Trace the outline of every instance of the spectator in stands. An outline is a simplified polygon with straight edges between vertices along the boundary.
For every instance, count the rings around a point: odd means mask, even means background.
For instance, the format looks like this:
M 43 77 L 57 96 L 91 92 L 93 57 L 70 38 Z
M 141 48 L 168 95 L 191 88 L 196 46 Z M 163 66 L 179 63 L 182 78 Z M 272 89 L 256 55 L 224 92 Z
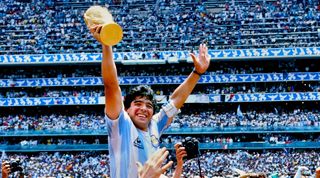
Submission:
M 295 151 L 286 149 L 288 150 L 257 150 L 248 152 L 243 150 L 234 151 L 230 150 L 210 151 L 203 151 L 200 157 L 203 173 L 208 177 L 238 177 L 239 175 L 231 168 L 234 167 L 242 170 L 246 173 L 257 173 L 261 172 L 265 173 L 270 177 L 292 178 L 295 174 L 297 170 L 297 163 L 305 166 L 310 170 L 306 175 L 310 175 L 316 172 L 315 168 L 320 164 L 319 160 L 320 154 L 318 150 L 301 150 Z M 105 174 L 109 176 L 109 155 L 99 152 L 72 152 L 66 153 L 58 152 L 52 153 L 44 152 L 29 154 L 20 153 L 14 154 L 10 153 L 1 160 L 5 160 L 20 159 L 26 177 L 66 177 L 67 175 L 75 177 L 86 177 L 90 178 L 100 177 Z M 193 177 L 199 174 L 198 170 L 197 159 L 192 159 L 184 162 L 183 168 L 184 168 L 182 177 Z M 166 174 L 168 177 L 172 177 L 173 169 L 171 167 Z M 74 165 L 70 168 L 70 163 Z
M 131 90 L 125 98 L 124 105 L 125 109 L 123 106 L 121 92 L 118 81 L 117 71 L 113 57 L 112 48 L 101 43 L 100 37 L 101 25 L 97 25 L 89 29 L 96 40 L 102 44 L 102 75 L 105 88 L 105 113 L 107 118 L 108 131 L 110 147 L 109 146 L 110 156 L 111 177 L 128 177 L 138 173 L 137 167 L 133 166 L 138 161 L 144 164 L 153 152 L 154 153 L 159 147 L 159 138 L 164 130 L 171 122 L 173 117 L 177 114 L 199 80 L 201 75 L 206 72 L 210 62 L 208 55 L 208 47 L 204 44 L 199 45 L 199 55 L 198 59 L 194 54 L 191 54 L 194 64 L 194 69 L 188 77 L 173 93 L 170 98 L 170 102 L 163 107 L 157 115 L 153 116 L 156 105 L 154 94 L 150 87 L 146 86 L 139 86 Z
M 297 171 L 294 177 L 295 178 L 302 178 L 306 176 L 303 176 L 304 172 L 310 170 L 305 166 L 299 166 Z
M 14 177 L 17 177 L 24 178 L 24 174 L 22 172 L 18 171 L 17 171 L 17 167 L 14 168 L 14 166 L 12 167 L 10 167 L 10 163 L 8 161 L 4 161 L 3 160 L 1 169 L 2 173 L 2 178 L 8 178 L 9 176 L 9 174 L 14 174 L 13 178 Z M 12 170 L 13 172 L 10 171 Z M 14 170 L 15 168 L 16 170 Z

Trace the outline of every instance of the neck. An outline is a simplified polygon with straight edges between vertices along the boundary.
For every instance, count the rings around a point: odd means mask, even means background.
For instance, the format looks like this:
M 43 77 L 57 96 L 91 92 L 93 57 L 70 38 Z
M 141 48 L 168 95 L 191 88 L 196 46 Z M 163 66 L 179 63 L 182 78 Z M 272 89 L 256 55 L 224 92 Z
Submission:
M 148 132 L 148 128 L 137 128 L 140 130 L 146 132 Z
M 148 130 L 148 126 L 144 127 L 139 126 L 135 124 L 133 124 L 137 127 L 136 128 L 142 131 L 147 132 Z

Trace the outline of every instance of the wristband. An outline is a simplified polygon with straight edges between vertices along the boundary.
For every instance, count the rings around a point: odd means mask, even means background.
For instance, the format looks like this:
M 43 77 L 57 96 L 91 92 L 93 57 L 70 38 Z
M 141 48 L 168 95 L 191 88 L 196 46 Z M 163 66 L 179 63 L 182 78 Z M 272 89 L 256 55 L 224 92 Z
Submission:
M 204 74 L 202 72 L 202 74 L 196 71 L 195 67 L 192 72 L 200 76 Z

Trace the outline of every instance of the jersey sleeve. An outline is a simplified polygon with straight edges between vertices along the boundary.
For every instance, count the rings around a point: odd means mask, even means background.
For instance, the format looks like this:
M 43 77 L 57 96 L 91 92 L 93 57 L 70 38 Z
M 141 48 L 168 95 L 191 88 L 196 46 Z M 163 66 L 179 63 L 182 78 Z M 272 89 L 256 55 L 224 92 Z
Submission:
M 160 112 L 155 115 L 154 116 L 153 118 L 156 123 L 157 123 L 158 131 L 160 134 L 170 125 L 172 120 L 171 118 L 175 117 L 176 115 L 180 113 L 180 110 L 175 107 L 171 102 L 164 104 L 160 110 Z

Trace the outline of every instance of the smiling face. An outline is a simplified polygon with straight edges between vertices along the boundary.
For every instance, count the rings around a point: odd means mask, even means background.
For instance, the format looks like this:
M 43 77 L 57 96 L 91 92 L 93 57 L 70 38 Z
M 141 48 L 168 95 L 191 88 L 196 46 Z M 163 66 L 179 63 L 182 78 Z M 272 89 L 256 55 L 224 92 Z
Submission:
M 154 112 L 154 108 L 153 104 L 150 100 L 145 97 L 137 96 L 131 103 L 129 108 L 126 110 L 131 119 L 136 127 L 140 129 L 140 130 L 147 131 L 148 127 Z

